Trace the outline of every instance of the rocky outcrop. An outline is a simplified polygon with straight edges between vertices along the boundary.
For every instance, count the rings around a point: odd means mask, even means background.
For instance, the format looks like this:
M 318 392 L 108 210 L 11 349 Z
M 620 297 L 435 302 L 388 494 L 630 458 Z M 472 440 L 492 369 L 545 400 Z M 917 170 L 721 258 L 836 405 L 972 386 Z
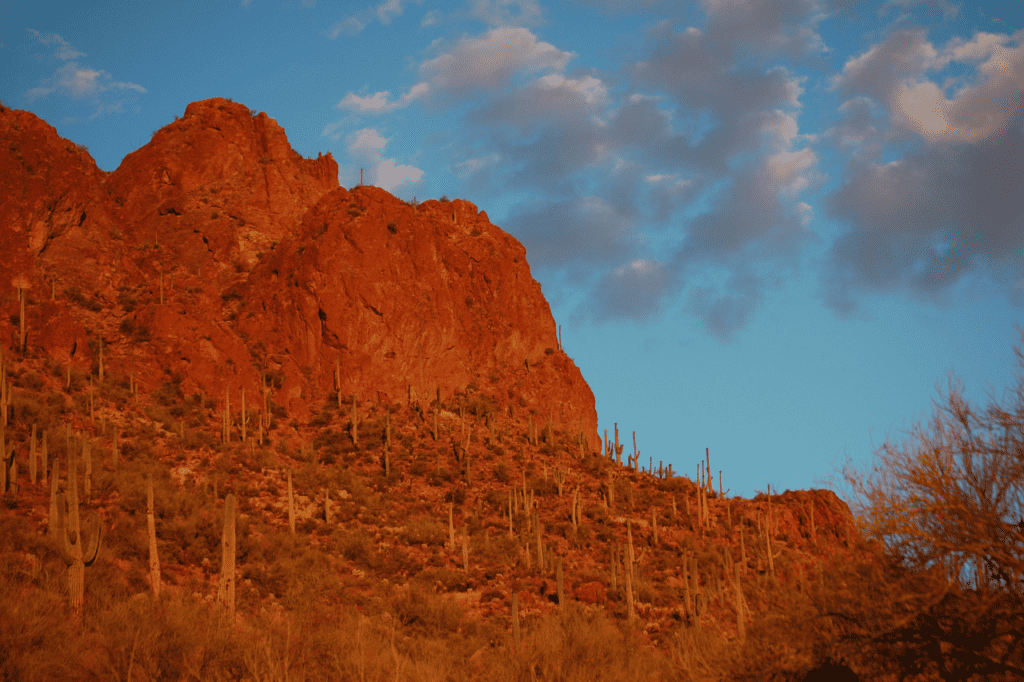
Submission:
M 574 364 L 558 347 L 555 322 L 518 241 L 490 223 L 486 214 L 467 201 L 429 201 L 414 207 L 375 187 L 340 188 L 331 154 L 305 159 L 290 147 L 284 131 L 271 117 L 220 98 L 193 103 L 110 174 L 99 170 L 87 150 L 59 137 L 53 128 L 30 113 L 0 108 L 0 182 L 13 189 L 0 198 L 0 305 L 8 312 L 0 322 L 3 340 L 17 336 L 18 286 L 26 291 L 27 352 L 92 367 L 102 340 L 108 372 L 133 375 L 147 391 L 171 376 L 181 376 L 183 390 L 221 397 L 226 388 L 256 396 L 264 376 L 272 376 L 273 400 L 302 422 L 335 392 L 335 369 L 340 366 L 341 394 L 375 402 L 480 395 L 516 418 L 531 410 L 535 424 L 551 418 L 556 431 L 585 434 L 591 450 L 599 449 L 594 396 Z

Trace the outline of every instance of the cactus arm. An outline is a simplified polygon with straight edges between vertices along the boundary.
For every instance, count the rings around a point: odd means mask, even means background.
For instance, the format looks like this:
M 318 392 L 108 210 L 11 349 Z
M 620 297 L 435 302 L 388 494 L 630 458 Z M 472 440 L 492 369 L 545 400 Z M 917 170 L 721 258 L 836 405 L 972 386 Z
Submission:
M 91 526 L 90 533 L 90 543 L 82 558 L 83 563 L 87 566 L 91 566 L 95 561 L 98 555 L 102 540 L 102 526 L 100 517 L 98 513 L 94 513 L 89 524 Z

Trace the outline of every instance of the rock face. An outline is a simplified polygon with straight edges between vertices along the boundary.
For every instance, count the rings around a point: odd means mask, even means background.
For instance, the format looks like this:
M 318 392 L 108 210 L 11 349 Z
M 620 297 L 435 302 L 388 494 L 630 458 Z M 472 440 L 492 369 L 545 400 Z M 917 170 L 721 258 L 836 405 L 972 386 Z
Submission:
M 0 323 L 3 342 L 18 348 L 19 284 L 26 292 L 27 353 L 52 356 L 59 365 L 96 365 L 101 339 L 107 372 L 133 374 L 143 390 L 152 390 L 169 376 L 181 376 L 183 390 L 223 397 L 226 388 L 257 397 L 264 377 L 272 386 L 271 399 L 301 421 L 337 394 L 334 374 L 339 367 L 342 397 L 366 401 L 430 400 L 438 395 L 447 404 L 475 395 L 518 417 L 532 410 L 535 424 L 551 418 L 556 433 L 585 434 L 591 451 L 600 448 L 594 396 L 575 365 L 558 347 L 555 322 L 518 241 L 493 225 L 472 203 L 429 201 L 414 207 L 375 187 L 340 188 L 337 165 L 330 154 L 307 160 L 291 149 L 282 127 L 264 114 L 220 98 L 188 104 L 183 117 L 157 131 L 149 144 L 128 155 L 112 174 L 101 171 L 85 149 L 59 137 L 53 128 L 31 113 L 0 107 L 0 184 L 11 189 L 0 196 L 0 304 L 7 311 Z

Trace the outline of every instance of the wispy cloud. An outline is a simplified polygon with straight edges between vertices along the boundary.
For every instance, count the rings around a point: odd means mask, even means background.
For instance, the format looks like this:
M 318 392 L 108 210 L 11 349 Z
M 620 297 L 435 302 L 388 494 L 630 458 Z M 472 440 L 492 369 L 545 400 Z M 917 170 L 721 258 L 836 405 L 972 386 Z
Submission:
M 93 104 L 94 110 L 92 117 L 123 111 L 124 98 L 113 97 L 113 93 L 123 93 L 127 91 L 146 93 L 146 89 L 139 84 L 114 80 L 110 72 L 87 67 L 74 60 L 87 56 L 56 34 L 44 34 L 30 28 L 27 32 L 42 45 L 53 46 L 53 51 L 50 56 L 65 63 L 59 66 L 51 77 L 44 80 L 40 86 L 28 90 L 25 94 L 26 98 L 33 101 L 53 95 L 65 95 L 75 100 L 87 99 Z
M 386 113 L 406 106 L 418 98 L 423 97 L 429 90 L 429 86 L 425 83 L 420 83 L 414 86 L 397 100 L 390 100 L 390 91 L 382 91 L 370 96 L 364 97 L 349 93 L 338 103 L 337 107 L 341 109 L 348 109 L 360 113 Z
M 28 33 L 35 38 L 43 45 L 51 45 L 55 46 L 52 56 L 58 59 L 66 61 L 75 59 L 86 56 L 86 54 L 77 50 L 65 40 L 56 34 L 43 34 L 33 29 L 27 29 Z
M 404 0 L 385 0 L 379 4 L 366 8 L 355 15 L 342 18 L 337 21 L 327 30 L 326 34 L 331 40 L 336 39 L 343 34 L 351 36 L 358 35 L 375 19 L 384 26 L 390 25 L 392 20 L 403 14 L 403 8 Z
M 369 22 L 355 17 L 347 17 L 337 22 L 327 31 L 327 35 L 333 40 L 344 34 L 352 36 L 357 35 L 364 29 Z

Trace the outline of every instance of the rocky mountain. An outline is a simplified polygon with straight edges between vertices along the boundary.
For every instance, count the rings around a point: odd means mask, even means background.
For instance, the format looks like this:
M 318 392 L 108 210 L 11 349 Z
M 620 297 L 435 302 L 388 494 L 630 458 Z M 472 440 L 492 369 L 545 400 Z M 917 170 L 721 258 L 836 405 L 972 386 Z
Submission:
M 836 654 L 869 672 L 885 667 L 851 650 L 829 614 L 850 607 L 866 622 L 900 600 L 875 598 L 886 563 L 877 544 L 863 540 L 848 506 L 829 490 L 771 492 L 750 500 L 727 496 L 706 452 L 698 481 L 661 468 L 656 458 L 628 452 L 616 429 L 607 443 L 598 434 L 594 395 L 559 344 L 555 322 L 519 243 L 466 200 L 405 203 L 377 187 L 340 188 L 334 158 L 302 159 L 273 120 L 227 99 L 196 101 L 111 173 L 101 172 L 88 154 L 33 114 L 0 107 L 0 472 L 0 583 L 17 586 L 0 591 L 0 678 L 23 679 L 294 679 L 279 661 L 294 660 L 314 679 L 793 679 Z M 84 582 L 85 621 L 66 618 L 64 584 L 73 596 L 71 551 L 53 539 L 54 513 L 74 490 L 105 531 Z M 226 567 L 229 523 L 237 520 L 237 574 Z
M 337 392 L 337 372 L 342 395 L 380 403 L 465 395 L 467 388 L 489 398 L 501 411 L 539 409 L 559 434 L 586 435 L 591 449 L 598 444 L 595 398 L 572 360 L 560 350 L 554 319 L 528 264 L 522 244 L 489 222 L 487 215 L 467 201 L 428 201 L 414 207 L 375 187 L 340 188 L 337 164 L 329 154 L 306 160 L 290 147 L 284 131 L 271 117 L 217 97 L 194 103 L 111 173 L 100 171 L 85 149 L 59 137 L 52 127 L 29 112 L 0 108 L 0 181 L 8 190 L 0 197 L 1 305 L 7 308 L 0 334 L 21 334 L 9 320 L 19 314 L 19 286 L 26 291 L 26 351 L 87 367 L 97 363 L 101 339 L 107 368 L 133 373 L 143 390 L 155 388 L 168 372 L 181 374 L 184 391 L 259 396 L 263 379 L 270 376 L 271 398 L 301 422 L 309 419 L 311 404 Z

